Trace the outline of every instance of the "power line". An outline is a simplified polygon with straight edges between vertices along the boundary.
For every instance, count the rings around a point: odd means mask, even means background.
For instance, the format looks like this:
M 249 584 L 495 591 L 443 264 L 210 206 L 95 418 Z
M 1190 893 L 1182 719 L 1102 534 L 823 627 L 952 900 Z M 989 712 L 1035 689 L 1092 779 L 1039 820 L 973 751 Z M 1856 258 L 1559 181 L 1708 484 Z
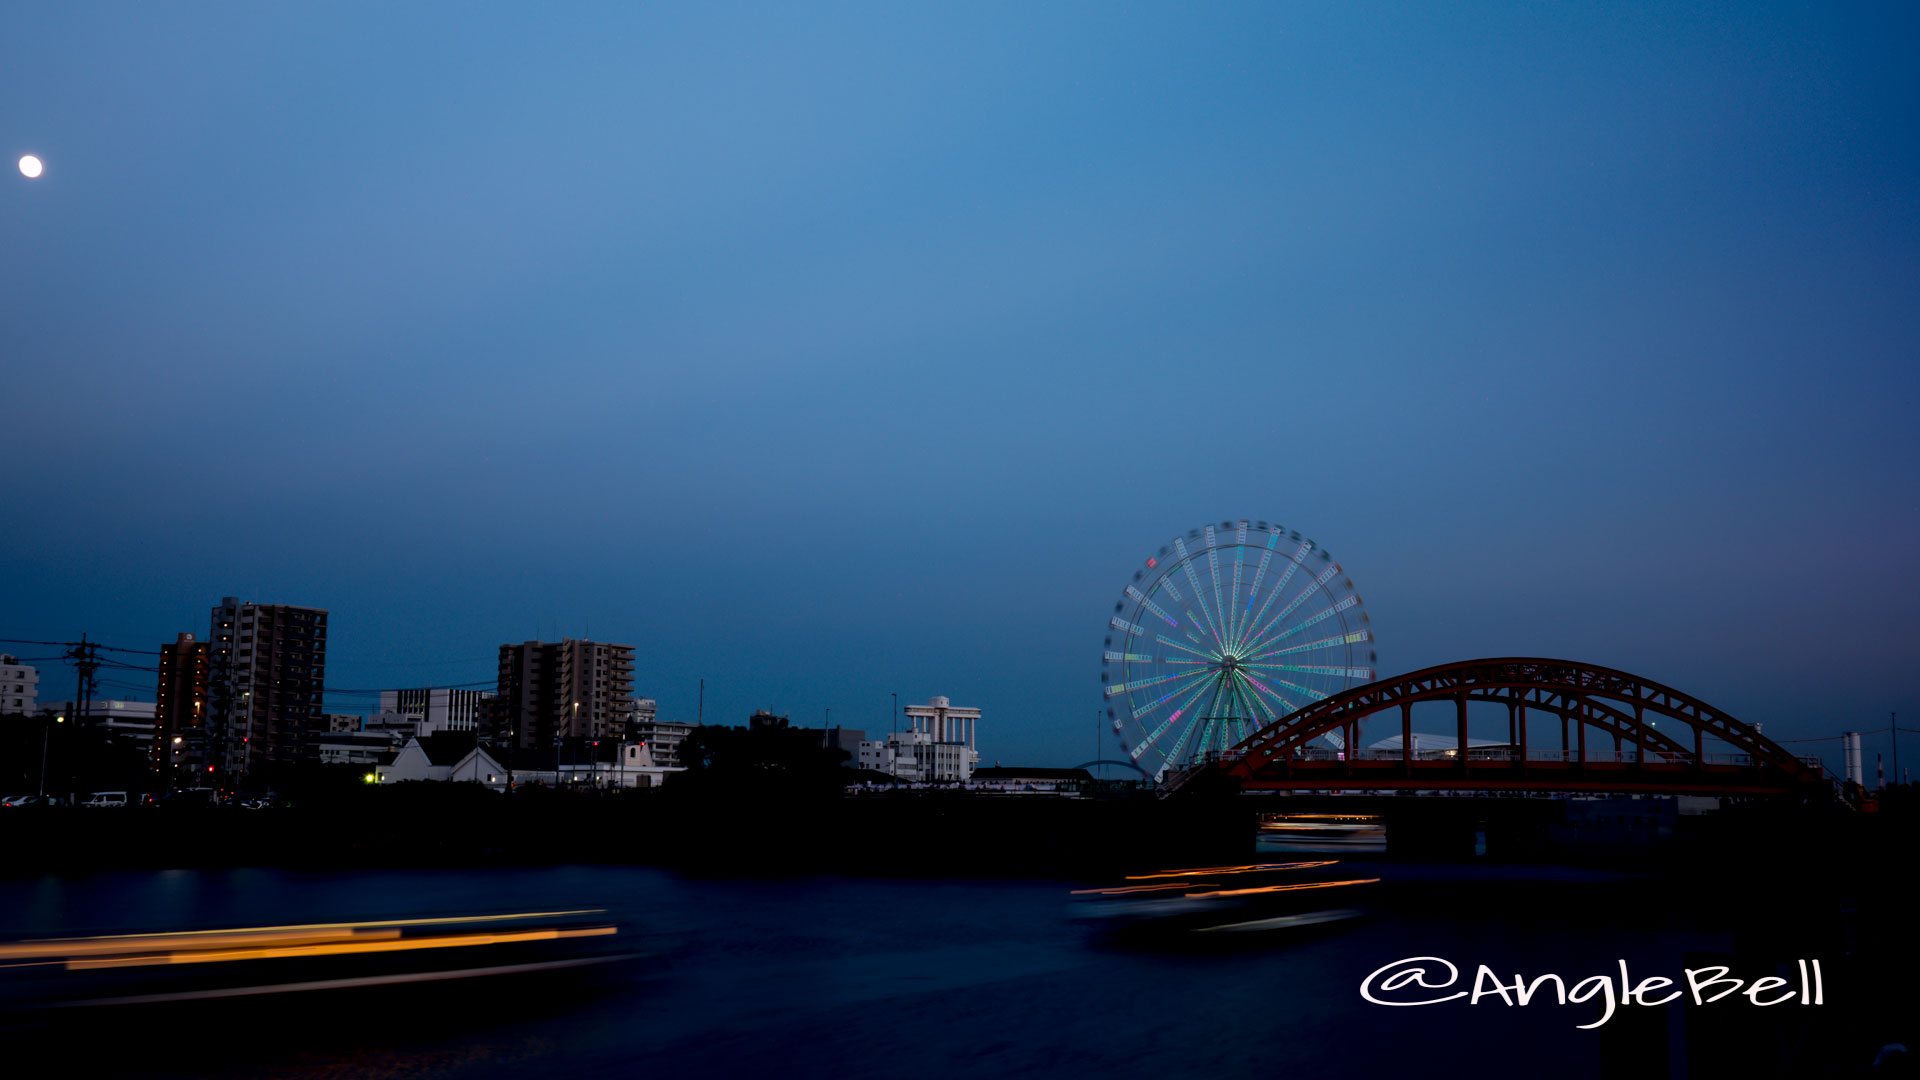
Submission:
M 78 647 L 82 642 L 63 642 L 20 639 L 0 639 L 0 644 L 25 644 L 48 645 L 67 647 Z M 100 644 L 92 642 L 86 642 L 87 647 L 93 649 L 158 656 L 161 652 L 154 650 L 144 650 L 110 646 Z

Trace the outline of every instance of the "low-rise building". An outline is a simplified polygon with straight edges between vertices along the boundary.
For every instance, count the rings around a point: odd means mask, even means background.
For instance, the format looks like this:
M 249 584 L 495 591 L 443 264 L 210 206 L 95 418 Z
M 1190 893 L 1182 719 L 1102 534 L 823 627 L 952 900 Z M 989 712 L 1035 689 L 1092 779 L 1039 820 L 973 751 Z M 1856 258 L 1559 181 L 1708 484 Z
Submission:
M 150 755 L 156 739 L 158 707 L 157 703 L 107 699 L 94 699 L 84 703 L 65 701 L 41 702 L 39 708 L 40 715 L 63 716 L 69 722 L 81 722 L 97 729 L 116 742 L 137 745 L 143 755 Z
M 898 779 L 911 782 L 962 783 L 970 779 L 977 756 L 965 744 L 936 742 L 927 732 L 892 733 L 886 740 L 864 740 L 859 743 L 859 768 L 885 773 Z
M 665 777 L 682 769 L 656 765 L 645 745 L 636 743 L 616 744 L 609 741 L 572 747 L 512 751 L 500 746 L 477 745 L 440 735 L 411 739 L 392 761 L 374 770 L 377 783 L 425 780 L 480 783 L 498 790 L 535 784 L 560 788 L 655 788 L 664 783 Z
M 0 713 L 31 715 L 36 714 L 39 676 L 36 666 L 20 663 L 13 654 L 0 654 Z
M 676 768 L 680 767 L 679 746 L 693 730 L 693 725 L 659 720 L 654 699 L 640 699 L 636 704 L 628 728 L 627 741 L 645 744 L 649 749 L 653 760 L 661 767 Z
M 384 735 L 353 732 L 329 732 L 315 737 L 319 761 L 323 765 L 378 765 L 394 759 L 393 745 Z
M 1091 788 L 1093 778 L 1086 768 L 1016 767 L 992 766 L 974 770 L 968 786 L 972 789 L 986 793 L 1032 795 L 1061 795 L 1076 796 Z
M 421 737 L 410 738 L 395 756 L 392 762 L 376 770 L 377 783 L 387 783 L 422 780 L 445 781 L 451 778 L 454 768 L 477 747 L 473 734 L 445 732 Z
M 474 732 L 480 729 L 496 695 L 490 691 L 435 687 L 384 691 L 380 694 L 379 715 L 399 718 L 394 724 L 403 721 L 412 723 L 412 734 L 425 736 L 441 732 Z

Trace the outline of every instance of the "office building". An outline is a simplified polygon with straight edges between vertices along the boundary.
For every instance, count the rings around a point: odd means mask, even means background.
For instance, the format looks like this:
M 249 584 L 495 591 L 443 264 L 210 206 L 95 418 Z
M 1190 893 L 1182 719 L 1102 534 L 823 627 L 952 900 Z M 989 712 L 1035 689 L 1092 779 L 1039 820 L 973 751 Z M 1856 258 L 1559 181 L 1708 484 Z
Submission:
M 0 713 L 31 715 L 37 711 L 37 697 L 39 678 L 37 668 L 19 662 L 15 656 L 8 654 L 0 654 Z
M 908 705 L 904 710 L 910 730 L 928 735 L 935 744 L 964 744 L 972 754 L 973 761 L 977 763 L 977 725 L 982 713 L 978 708 L 953 707 L 946 696 L 935 696 L 922 706 Z
M 181 632 L 174 642 L 161 645 L 158 669 L 153 738 L 149 755 L 152 769 L 167 781 L 194 773 L 204 773 L 209 762 L 206 725 L 210 662 L 209 642 Z
M 858 741 L 858 763 L 861 768 L 883 772 L 904 781 L 949 783 L 968 781 L 979 761 L 976 742 L 980 709 L 953 706 L 947 697 L 932 697 L 926 705 L 905 707 L 910 730 L 890 735 L 887 739 Z
M 528 749 L 551 747 L 557 738 L 623 740 L 637 707 L 632 691 L 633 647 L 568 638 L 556 643 L 532 641 L 500 646 L 496 701 L 492 707 L 492 743 Z
M 245 603 L 229 596 L 212 609 L 208 693 L 209 766 L 230 778 L 255 771 L 317 760 L 317 747 L 311 739 L 325 730 L 322 710 L 328 613 L 325 609 L 287 605 Z
M 421 688 L 383 691 L 380 696 L 380 712 L 384 727 L 393 728 L 410 721 L 413 735 L 422 737 L 443 732 L 479 732 L 495 693 L 491 691 L 444 688 Z M 396 722 L 387 717 L 400 718 Z
M 39 711 L 42 716 L 58 716 L 87 725 L 89 729 L 105 735 L 116 743 L 137 748 L 142 756 L 149 756 L 156 741 L 156 703 L 95 698 L 82 703 L 67 700 L 40 702 Z

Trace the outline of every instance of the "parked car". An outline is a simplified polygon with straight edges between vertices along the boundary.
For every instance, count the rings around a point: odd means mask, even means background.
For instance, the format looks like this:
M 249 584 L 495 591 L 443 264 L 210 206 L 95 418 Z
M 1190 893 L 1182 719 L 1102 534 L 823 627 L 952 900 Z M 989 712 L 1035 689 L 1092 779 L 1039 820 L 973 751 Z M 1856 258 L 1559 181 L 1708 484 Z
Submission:
M 17 807 L 25 804 L 29 800 L 35 798 L 35 796 L 27 795 L 16 795 L 0 798 L 0 808 Z
M 123 808 L 129 805 L 128 793 L 124 791 L 103 791 L 93 793 L 93 798 L 83 805 L 90 807 L 100 807 Z

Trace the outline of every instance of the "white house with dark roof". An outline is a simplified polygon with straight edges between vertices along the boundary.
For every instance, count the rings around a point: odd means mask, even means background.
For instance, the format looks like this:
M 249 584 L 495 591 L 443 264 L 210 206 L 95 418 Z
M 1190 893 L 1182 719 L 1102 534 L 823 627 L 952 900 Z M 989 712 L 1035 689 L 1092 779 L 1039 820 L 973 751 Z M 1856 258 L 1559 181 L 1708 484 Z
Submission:
M 452 778 L 455 767 L 476 750 L 476 739 L 469 733 L 435 733 L 427 736 L 410 738 L 390 763 L 375 770 L 379 784 L 421 780 L 445 781 Z

